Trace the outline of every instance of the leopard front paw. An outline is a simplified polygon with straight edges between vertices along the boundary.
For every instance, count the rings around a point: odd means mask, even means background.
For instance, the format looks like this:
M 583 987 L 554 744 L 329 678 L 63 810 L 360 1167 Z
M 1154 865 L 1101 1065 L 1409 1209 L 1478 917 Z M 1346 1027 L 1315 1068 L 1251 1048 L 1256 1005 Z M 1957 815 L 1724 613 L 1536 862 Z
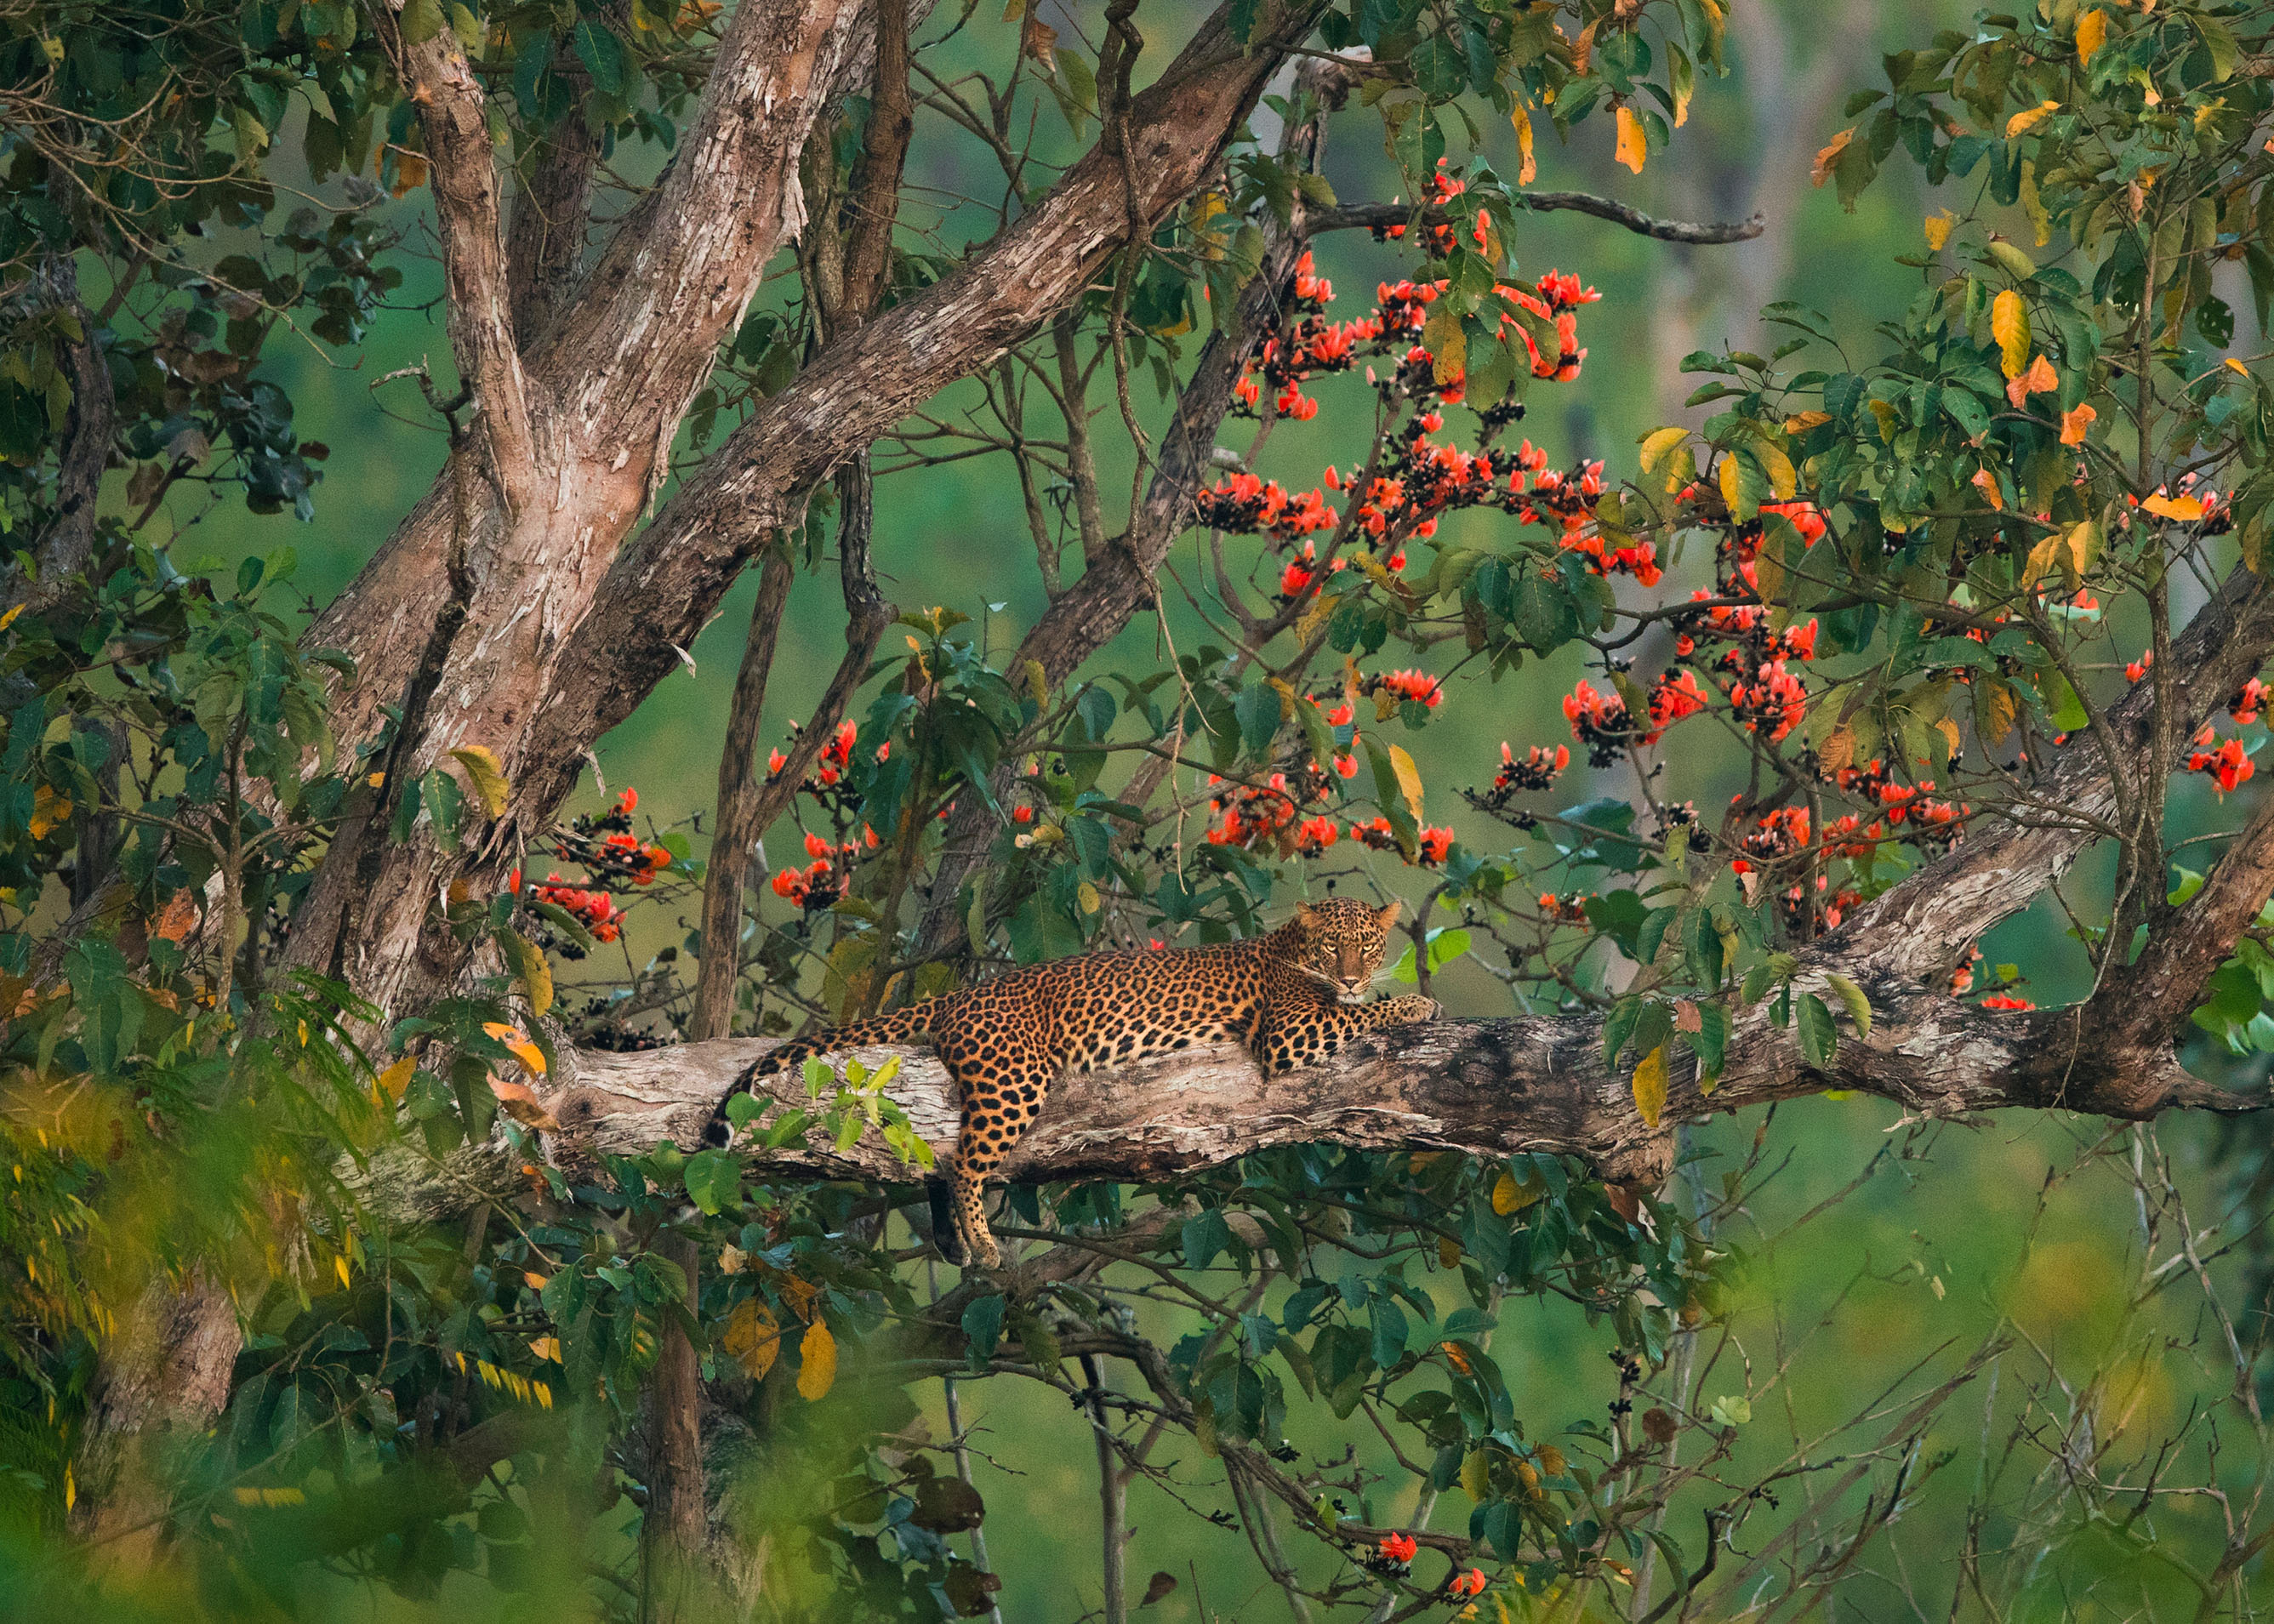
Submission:
M 1383 1019 L 1385 1024 L 1402 1025 L 1434 1020 L 1442 1013 L 1442 1006 L 1437 1000 L 1423 995 L 1402 995 L 1383 1001 Z

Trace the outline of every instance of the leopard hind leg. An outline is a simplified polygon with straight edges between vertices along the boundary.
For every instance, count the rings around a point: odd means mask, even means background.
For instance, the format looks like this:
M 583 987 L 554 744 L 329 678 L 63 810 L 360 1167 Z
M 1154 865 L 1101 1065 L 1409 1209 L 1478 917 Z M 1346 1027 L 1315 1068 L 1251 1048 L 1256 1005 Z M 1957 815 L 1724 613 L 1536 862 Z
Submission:
M 1000 1253 L 987 1222 L 983 1206 L 985 1180 L 1003 1165 L 1038 1109 L 1058 1066 L 1041 1045 L 1020 1047 L 1006 1053 L 998 1044 L 987 1056 L 943 1055 L 961 1091 L 961 1120 L 948 1195 L 953 1207 L 953 1228 L 961 1243 L 964 1262 L 991 1269 L 999 1266 Z

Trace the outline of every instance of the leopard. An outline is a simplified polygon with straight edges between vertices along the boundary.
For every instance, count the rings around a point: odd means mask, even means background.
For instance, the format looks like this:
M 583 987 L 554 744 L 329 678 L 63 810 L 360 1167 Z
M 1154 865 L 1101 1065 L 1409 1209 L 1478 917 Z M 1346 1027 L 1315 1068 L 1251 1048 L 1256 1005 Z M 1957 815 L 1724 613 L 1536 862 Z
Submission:
M 1401 907 L 1340 898 L 1300 905 L 1279 929 L 1237 942 L 1193 947 L 1096 951 L 1019 967 L 967 989 L 925 999 L 877 1017 L 833 1026 L 778 1046 L 740 1075 L 727 1097 L 810 1058 L 877 1045 L 930 1041 L 960 1091 L 960 1119 L 945 1189 L 934 1183 L 935 1237 L 951 1263 L 998 1269 L 1002 1256 L 983 1210 L 984 1190 L 1035 1117 L 1053 1083 L 1070 1071 L 1091 1071 L 1213 1041 L 1238 1041 L 1268 1075 L 1313 1064 L 1372 1033 L 1434 1019 L 1442 1011 L 1435 999 L 1418 994 L 1367 999 Z M 710 1137 L 722 1138 L 724 1101 Z

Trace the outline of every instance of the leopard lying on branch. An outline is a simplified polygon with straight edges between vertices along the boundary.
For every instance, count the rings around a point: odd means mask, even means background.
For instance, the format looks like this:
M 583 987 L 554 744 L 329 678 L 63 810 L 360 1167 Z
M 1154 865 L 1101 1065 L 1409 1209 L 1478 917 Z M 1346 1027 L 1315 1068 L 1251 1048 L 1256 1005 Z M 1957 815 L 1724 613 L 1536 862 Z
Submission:
M 814 1056 L 867 1046 L 930 1041 L 960 1090 L 961 1122 L 952 1171 L 953 1219 L 934 1224 L 950 1260 L 995 1267 L 1000 1258 L 982 1207 L 984 1183 L 1011 1153 L 1054 1080 L 1070 1068 L 1087 1071 L 1212 1040 L 1237 1039 L 1267 1071 L 1282 1071 L 1318 1060 L 1367 1032 L 1435 1018 L 1437 1002 L 1412 994 L 1366 1003 L 1366 991 L 1382 966 L 1387 935 L 1400 909 L 1395 901 L 1378 910 L 1353 899 L 1303 905 L 1280 929 L 1244 942 L 1190 949 L 1092 953 L 1018 969 L 972 989 L 928 999 L 889 1014 L 818 1032 L 770 1051 L 739 1079 L 730 1094 Z M 724 1104 L 710 1137 L 724 1139 Z

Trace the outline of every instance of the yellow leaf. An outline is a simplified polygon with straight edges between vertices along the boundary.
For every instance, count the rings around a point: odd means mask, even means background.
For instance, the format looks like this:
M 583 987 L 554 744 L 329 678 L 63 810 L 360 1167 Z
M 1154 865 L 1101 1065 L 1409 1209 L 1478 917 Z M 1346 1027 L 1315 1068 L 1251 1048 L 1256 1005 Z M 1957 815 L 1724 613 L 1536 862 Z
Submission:
M 28 831 L 34 839 L 44 838 L 50 831 L 68 821 L 72 814 L 73 805 L 68 797 L 58 794 L 48 786 L 41 785 L 35 792 L 33 812 L 28 823 Z
M 4 613 L 0 613 L 0 630 L 4 630 L 22 612 L 25 606 L 20 603 L 10 608 Z
M 2008 141 L 2014 139 L 2057 110 L 2061 104 L 2057 101 L 2047 100 L 2034 108 L 2014 114 L 2006 124 L 2004 135 Z
M 753 1381 L 763 1380 L 779 1356 L 781 1336 L 779 1322 L 768 1308 L 755 1299 L 746 1299 L 732 1311 L 722 1334 L 722 1344 Z
M 1662 1044 L 1655 1048 L 1637 1064 L 1632 1078 L 1632 1093 L 1638 1110 L 1646 1127 L 1656 1130 L 1662 1117 L 1668 1099 L 1667 1064 Z
M 1465 371 L 1465 336 L 1452 300 L 1441 301 L 1425 324 L 1422 342 L 1434 357 L 1433 378 L 1439 384 L 1449 384 Z
M 1082 914 L 1086 915 L 1098 913 L 1102 906 L 1101 894 L 1094 883 L 1085 881 L 1079 887 L 1077 896 L 1078 904 Z
M 1931 252 L 1940 252 L 1946 244 L 1955 223 L 1955 216 L 1950 210 L 1946 209 L 1939 214 L 1926 217 L 1924 222 L 1924 239 Z
M 64 1469 L 63 1489 L 66 1512 L 72 1510 L 75 1505 L 76 1492 L 75 1481 L 71 1466 L 67 1463 Z M 16 611 L 12 610 L 9 612 L 11 619 Z
M 561 1363 L 560 1344 L 557 1337 L 549 1335 L 531 1340 L 528 1344 L 533 1356 L 541 1360 Z
M 2070 555 L 2071 568 L 2080 579 L 2088 573 L 2098 553 L 2099 531 L 2097 521 L 2087 519 L 2074 525 L 2067 534 L 2066 541 Z
M 1736 457 L 1731 455 L 1722 457 L 1717 474 L 1717 482 L 1727 506 L 1732 515 L 1739 514 L 1742 505 L 1742 491 L 1741 477 Z
M 2075 26 L 2074 40 L 2080 66 L 2087 64 L 2105 41 L 2108 20 L 2105 11 L 2100 9 L 2093 9 L 2079 17 Z
M 837 1365 L 837 1349 L 825 1322 L 817 1318 L 807 1330 L 801 1342 L 802 1366 L 797 1382 L 797 1391 L 810 1402 L 817 1402 L 833 1386 Z
M 2089 427 L 2097 418 L 2097 410 L 2089 404 L 2082 403 L 2062 415 L 2059 443 L 2073 446 L 2084 443 Z
M 1536 177 L 1532 128 L 1526 108 L 1519 100 L 1514 107 L 1511 116 L 1519 153 L 1519 184 L 1529 184 Z
M 346 1289 L 351 1286 L 351 1278 L 350 1266 L 344 1254 L 335 1254 L 334 1261 L 335 1274 L 343 1289 Z
M 1646 138 L 1641 121 L 1630 107 L 1621 106 L 1616 112 L 1616 139 L 1614 159 L 1638 175 L 1643 169 L 1647 154 Z
M 2018 712 L 2018 702 L 2014 689 L 2006 682 L 1998 682 L 1987 688 L 1980 721 L 1990 743 L 1994 747 L 2001 745 L 2012 732 Z
M 1935 725 L 1947 742 L 1946 758 L 1955 761 L 1962 749 L 1962 737 L 1957 724 L 1946 716 Z
M 2031 339 L 2029 321 L 2025 302 L 2018 290 L 2009 289 L 2000 291 L 1993 301 L 1992 313 L 1992 332 L 2001 350 L 2001 364 L 2006 378 L 2017 378 L 2028 365 Z
M 1449 1270 L 1458 1267 L 1462 1254 L 1461 1244 L 1450 1236 L 1439 1236 L 1437 1243 L 1438 1258 L 1441 1267 Z
M 400 1101 L 415 1071 L 415 1061 L 406 1055 L 379 1073 L 375 1080 L 377 1089 L 388 1102 Z
M 1877 399 L 1870 399 L 1864 403 L 1871 412 L 1884 441 L 1891 443 L 1898 430 L 1899 414 L 1891 402 Z
M 1491 1202 L 1495 1214 L 1505 1216 L 1518 1211 L 1540 1199 L 1544 1192 L 1541 1188 L 1528 1184 L 1520 1184 L 1510 1173 L 1502 1171 L 1496 1181 L 1491 1194 Z
M 534 1014 L 541 1017 L 549 1011 L 553 1000 L 553 980 L 544 951 L 508 928 L 501 932 L 502 944 L 515 961 L 513 967 Z
M 1679 425 L 1657 429 L 1643 440 L 1641 449 L 1641 467 L 1645 476 L 1662 479 L 1664 491 L 1671 495 L 1684 483 L 1683 469 L 1676 464 L 1676 453 L 1683 451 L 1690 432 Z M 1694 458 L 1684 457 L 1689 471 L 1694 472 Z
M 2021 584 L 2024 590 L 2032 586 L 2055 566 L 2058 554 L 2063 545 L 2063 539 L 2059 532 L 2046 535 L 2034 545 L 2025 561 Z
M 502 816 L 508 803 L 509 787 L 495 754 L 485 746 L 469 746 L 451 749 L 448 754 L 462 765 L 476 796 L 491 817 Z
M 1417 825 L 1423 821 L 1423 784 L 1413 759 L 1402 747 L 1393 745 L 1389 748 L 1389 754 L 1393 771 L 1408 808 Z
M 1837 160 L 1852 140 L 1856 130 L 1852 126 L 1834 136 L 1830 141 L 1815 154 L 1811 171 L 1811 184 L 1819 188 L 1831 177 Z
M 2145 500 L 2141 505 L 2148 512 L 2171 520 L 2189 521 L 2199 519 L 2203 515 L 2204 507 L 2201 500 L 2189 495 L 2175 499 L 2158 493 Z
M 1796 492 L 1796 473 L 1788 455 L 1780 447 L 1769 441 L 1762 440 L 1755 443 L 1755 454 L 1769 475 L 1773 492 L 1779 500 L 1790 500 Z

